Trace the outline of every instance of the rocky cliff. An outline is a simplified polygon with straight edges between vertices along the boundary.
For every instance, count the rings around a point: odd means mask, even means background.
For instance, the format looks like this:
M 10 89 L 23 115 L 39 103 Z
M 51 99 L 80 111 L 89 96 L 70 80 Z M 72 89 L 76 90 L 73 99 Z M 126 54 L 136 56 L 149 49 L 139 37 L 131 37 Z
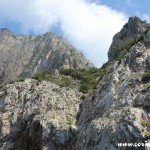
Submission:
M 80 98 L 82 94 L 69 88 L 61 88 L 58 86 L 49 82 L 42 81 L 40 82 L 32 79 L 28 79 L 23 82 L 17 82 L 13 84 L 10 84 L 4 87 L 0 94 L 0 148 L 3 150 L 9 149 L 20 150 L 38 150 L 43 149 L 47 150 L 72 149 L 73 143 L 75 139 L 75 136 L 77 132 L 76 119 L 77 113 L 79 109 L 79 103 L 81 102 Z
M 143 23 L 139 18 L 135 17 L 134 18 L 130 18 L 128 23 L 124 27 L 114 38 L 113 44 L 114 48 L 120 41 L 121 36 L 117 38 L 118 34 L 132 37 L 138 35 L 144 37 L 137 41 L 133 44 L 121 58 L 115 60 L 114 58 L 117 58 L 117 48 L 115 53 L 111 45 L 109 52 L 110 60 L 103 66 L 107 71 L 106 75 L 103 78 L 99 83 L 96 90 L 90 93 L 88 97 L 82 103 L 80 115 L 78 123 L 79 125 L 79 131 L 77 135 L 76 149 L 84 149 L 88 150 L 97 149 L 102 150 L 130 149 L 132 150 L 137 148 L 133 147 L 118 147 L 118 143 L 145 143 L 145 140 L 148 141 L 150 134 L 150 110 L 149 112 L 150 104 L 150 46 L 149 48 L 150 40 L 150 31 L 145 32 L 141 31 L 142 27 L 145 28 L 141 24 L 137 25 L 137 22 Z M 137 28 L 133 34 L 129 33 L 134 31 L 132 31 L 132 26 Z M 139 149 L 147 149 L 144 147 L 140 146 Z M 128 38 L 124 40 L 125 42 Z
M 13 84 L 9 84 L 2 88 L 0 92 L 0 149 L 5 150 L 15 149 L 18 150 L 44 149 L 51 150 L 128 150 L 138 149 L 142 150 L 147 148 L 141 144 L 140 147 L 134 147 L 130 146 L 126 147 L 118 147 L 118 143 L 145 143 L 145 141 L 149 141 L 150 135 L 150 32 L 147 24 L 136 17 L 133 17 L 114 38 L 113 43 L 113 47 L 117 47 L 120 42 L 123 49 L 119 49 L 119 53 L 118 55 L 118 48 L 115 52 L 111 45 L 109 52 L 109 61 L 100 69 L 105 73 L 96 88 L 87 94 L 84 100 L 81 100 L 82 93 L 68 88 L 61 88 L 58 86 L 49 82 L 28 79 L 23 82 L 17 82 Z M 122 45 L 122 40 L 120 35 L 124 35 L 124 42 Z M 133 43 L 127 42 L 130 39 L 134 39 Z M 140 37 L 141 38 L 135 40 L 135 38 Z M 133 33 L 132 29 L 136 29 Z M 137 28 L 131 28 L 132 26 Z M 146 25 L 147 31 L 145 28 Z
M 51 69 L 68 68 L 87 68 L 93 66 L 82 54 L 71 45 L 62 38 L 55 35 L 55 34 L 51 33 L 47 33 L 43 35 L 38 36 L 34 36 L 16 35 L 7 29 L 0 29 L 0 82 L 7 83 L 10 81 L 14 81 L 18 76 L 29 77 L 31 77 L 38 73 L 45 72 Z
M 150 27 L 150 25 L 144 21 L 141 20 L 137 17 L 130 17 L 128 23 L 126 23 L 121 31 L 114 35 L 112 44 L 111 45 L 108 52 L 108 56 L 109 60 L 117 59 L 118 57 L 123 55 L 128 52 L 131 47 L 132 46 L 136 43 L 138 43 L 144 37 L 145 33 L 149 31 Z

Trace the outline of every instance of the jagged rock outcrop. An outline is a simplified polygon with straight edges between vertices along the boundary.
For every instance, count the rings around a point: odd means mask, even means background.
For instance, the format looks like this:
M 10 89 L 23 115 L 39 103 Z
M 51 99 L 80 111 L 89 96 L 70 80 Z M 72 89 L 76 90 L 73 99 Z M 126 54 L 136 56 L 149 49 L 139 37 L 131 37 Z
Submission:
M 146 23 L 147 22 L 141 20 L 137 17 L 130 17 L 128 23 L 126 23 L 121 31 L 114 35 L 112 44 L 111 45 L 108 52 L 108 56 L 109 60 L 112 60 L 117 58 L 122 54 L 126 52 L 130 49 L 130 47 L 137 43 L 138 41 L 142 39 L 145 33 L 150 29 L 150 25 Z
M 130 36 L 131 28 L 127 28 L 125 33 L 127 33 L 128 37 L 142 34 L 142 37 L 127 48 L 129 48 L 120 59 L 120 54 L 116 55 L 113 50 L 109 51 L 114 58 L 109 60 L 102 68 L 106 73 L 100 81 L 97 87 L 86 96 L 84 100 L 79 100 L 82 94 L 69 88 L 62 88 L 49 82 L 44 81 L 40 82 L 36 80 L 28 79 L 23 82 L 18 82 L 6 85 L 0 92 L 0 149 L 5 150 L 15 149 L 22 150 L 40 149 L 51 150 L 118 150 L 148 149 L 144 145 L 145 141 L 149 141 L 150 135 L 150 64 L 150 31 L 148 30 L 144 32 L 140 30 L 135 30 Z M 118 147 L 118 143 L 143 143 L 138 147 L 127 146 L 125 147 Z M 132 25 L 137 24 L 141 21 L 134 17 L 129 19 L 129 25 L 132 19 Z M 144 81 L 143 79 L 145 73 L 146 71 L 148 75 Z M 115 38 L 116 43 L 121 40 Z M 126 37 L 124 41 L 129 40 Z M 58 73 L 56 70 L 56 76 Z
M 80 100 L 81 93 L 79 93 L 69 88 L 61 88 L 58 86 L 49 82 L 44 81 L 40 82 L 32 79 L 28 79 L 23 82 L 17 82 L 13 84 L 9 84 L 3 88 L 0 93 L 0 150 L 8 150 L 12 149 L 17 150 L 42 150 L 40 149 L 49 150 L 60 150 L 58 149 L 68 150 L 72 149 L 73 144 L 77 130 L 76 121 L 76 117 L 78 112 Z
M 150 58 L 150 50 L 149 46 L 150 40 L 148 42 L 150 31 L 148 31 L 144 36 L 143 40 L 132 46 L 127 54 L 121 60 L 117 61 L 110 61 L 108 67 L 106 65 L 107 73 L 100 82 L 96 90 L 90 93 L 88 97 L 83 101 L 79 118 L 79 131 L 77 135 L 77 140 L 76 144 L 75 149 L 80 149 L 91 150 L 95 149 L 104 150 L 115 150 L 120 149 L 127 150 L 131 149 L 132 150 L 136 147 L 122 147 L 124 146 L 118 147 L 118 143 L 145 143 L 145 140 L 148 141 L 150 137 L 150 114 L 149 110 L 150 106 L 150 76 L 148 81 L 144 83 L 141 79 L 145 71 L 146 72 L 150 72 L 149 64 Z M 148 149 L 144 146 L 141 146 L 136 149 Z M 131 18 L 129 21 L 136 18 Z M 126 31 L 127 33 L 130 31 Z
M 19 76 L 27 77 L 31 77 L 39 73 L 49 71 L 50 69 L 69 68 L 87 68 L 93 66 L 82 54 L 71 45 L 62 38 L 55 35 L 55 34 L 51 33 L 47 33 L 43 35 L 39 36 L 23 36 L 25 35 L 18 36 L 11 32 L 7 29 L 0 29 L 0 81 L 6 83 L 7 83 L 14 80 Z

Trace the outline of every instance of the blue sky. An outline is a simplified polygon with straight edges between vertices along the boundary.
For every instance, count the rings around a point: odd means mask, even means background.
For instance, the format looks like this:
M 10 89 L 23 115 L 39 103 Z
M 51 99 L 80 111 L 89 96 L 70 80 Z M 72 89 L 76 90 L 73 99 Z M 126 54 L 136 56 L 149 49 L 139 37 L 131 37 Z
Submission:
M 150 11 L 149 7 L 150 5 L 150 1 L 146 0 L 141 0 L 143 1 L 139 0 L 99 0 L 99 2 L 102 2 L 100 3 L 108 6 L 111 7 L 111 8 L 124 13 L 128 15 L 129 16 L 136 16 L 134 15 L 138 16 L 143 19 L 148 19 L 146 20 L 150 21 L 150 18 L 146 18 L 142 15 L 150 15 Z
M 36 35 L 39 34 L 43 34 L 46 32 L 53 32 L 65 38 L 66 39 L 77 48 L 90 60 L 98 67 L 107 61 L 107 53 L 112 40 L 113 35 L 119 31 L 127 21 L 130 16 L 137 16 L 146 21 L 150 23 L 150 11 L 149 7 L 150 5 L 150 1 L 146 0 L 84 0 L 0 0 L 0 28 L 8 28 L 16 34 L 32 34 Z

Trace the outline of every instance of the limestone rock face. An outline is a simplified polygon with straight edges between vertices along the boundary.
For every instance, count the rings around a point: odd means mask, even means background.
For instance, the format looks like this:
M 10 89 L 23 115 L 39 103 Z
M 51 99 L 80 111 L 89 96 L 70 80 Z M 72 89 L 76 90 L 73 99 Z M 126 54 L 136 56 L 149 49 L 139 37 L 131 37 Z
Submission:
M 12 149 L 19 150 L 29 150 L 33 149 L 34 150 L 38 149 L 38 150 L 42 149 L 47 150 L 52 149 L 50 150 L 62 149 L 66 150 L 66 149 L 70 150 L 73 144 L 74 140 L 77 130 L 76 122 L 76 118 L 80 101 L 80 93 L 71 89 L 67 88 L 61 88 L 56 85 L 49 82 L 44 81 L 40 82 L 32 79 L 28 79 L 23 82 L 19 82 L 14 84 L 9 84 L 2 89 L 0 93 L 0 150 L 8 150 Z
M 94 65 L 86 59 L 82 54 L 71 45 L 62 38 L 55 35 L 55 34 L 51 33 L 47 33 L 43 35 L 37 36 L 26 36 L 24 35 L 18 36 L 11 32 L 7 29 L 0 29 L 0 81 L 6 83 L 7 83 L 14 80 L 19 76 L 27 77 L 31 77 L 39 73 L 49 71 L 50 69 L 71 68 L 86 68 L 91 67 Z
M 150 31 L 144 31 L 143 24 L 148 25 L 144 22 L 142 22 L 137 18 L 131 18 L 129 21 L 130 29 L 138 26 L 138 29 L 134 29 L 133 31 L 126 30 L 124 41 L 128 41 L 128 37 L 141 36 L 141 32 L 143 37 L 139 39 L 130 46 L 128 50 L 121 59 L 114 52 L 115 59 L 110 59 L 102 68 L 105 74 L 95 89 L 94 89 L 84 96 L 84 101 L 81 93 L 78 92 L 69 88 L 63 88 L 49 82 L 43 81 L 39 81 L 31 79 L 27 79 L 23 82 L 17 82 L 4 86 L 0 91 L 0 149 L 5 150 L 9 150 L 13 149 L 18 150 L 94 150 L 132 150 L 134 149 L 147 150 L 148 148 L 142 146 L 137 148 L 133 147 L 118 147 L 118 143 L 145 143 L 145 141 L 149 141 L 150 135 L 150 77 L 147 77 L 147 80 L 143 81 L 142 79 L 144 72 L 150 72 Z M 56 67 L 54 71 L 54 76 L 59 77 L 59 73 Z M 67 69 L 69 60 L 65 59 L 65 64 L 63 64 Z M 117 34 L 114 40 L 120 37 Z M 113 49 L 109 52 L 113 54 Z M 123 42 L 122 46 L 126 46 Z
M 112 150 L 123 149 L 127 150 L 129 149 L 133 150 L 133 147 L 118 147 L 118 143 L 139 143 L 143 142 L 148 141 L 149 137 L 150 129 L 150 114 L 149 110 L 150 106 L 150 81 L 142 82 L 141 78 L 144 72 L 149 72 L 150 70 L 149 68 L 150 50 L 144 43 L 144 42 L 139 42 L 132 47 L 129 52 L 121 61 L 116 61 L 109 66 L 107 74 L 102 79 L 94 92 L 89 93 L 86 99 L 82 102 L 81 107 L 78 124 L 79 124 L 79 130 L 77 136 L 77 140 L 76 144 L 75 149 L 82 149 L 89 150 L 93 149 L 108 150 Z M 144 147 L 140 147 L 140 149 L 147 149 Z

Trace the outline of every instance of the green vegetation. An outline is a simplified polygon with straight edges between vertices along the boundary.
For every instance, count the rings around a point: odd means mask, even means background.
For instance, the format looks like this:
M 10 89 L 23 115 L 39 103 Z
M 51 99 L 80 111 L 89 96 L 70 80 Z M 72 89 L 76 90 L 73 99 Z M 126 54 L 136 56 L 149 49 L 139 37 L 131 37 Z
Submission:
M 144 35 L 139 36 L 136 40 L 136 43 L 141 42 L 139 41 L 143 41 L 144 37 Z
M 143 35 L 139 36 L 139 37 L 135 39 L 131 39 L 121 40 L 117 43 L 117 48 L 119 55 L 116 59 L 115 57 L 115 60 L 122 60 L 129 51 L 132 46 L 138 43 L 138 42 L 143 40 L 144 36 L 145 35 Z
M 141 81 L 145 82 L 149 82 L 150 80 L 150 71 L 148 72 L 144 72 L 144 74 L 142 76 Z
M 149 132 L 148 130 L 144 132 L 144 136 L 146 137 L 150 137 L 150 130 Z
M 130 48 L 136 43 L 135 39 L 128 39 L 126 40 L 122 40 L 118 43 L 117 48 L 120 52 L 121 51 L 124 50 L 129 51 Z
M 28 78 L 22 77 L 21 77 L 17 79 L 17 82 L 22 82 L 26 80 Z
M 129 51 L 132 46 L 136 43 L 136 40 L 134 39 L 128 39 L 124 40 L 120 40 L 116 45 L 116 50 L 117 50 L 119 55 L 115 58 L 112 60 L 120 60 L 118 61 L 122 60 Z
M 4 86 L 5 85 L 0 84 L 0 91 Z
M 142 119 L 141 120 L 141 125 L 144 127 L 149 124 L 148 123 L 146 120 Z
M 101 69 L 95 68 L 91 68 L 87 70 L 85 69 L 64 69 L 60 70 L 60 76 L 58 77 L 53 76 L 51 72 L 42 73 L 35 76 L 33 78 L 39 81 L 45 80 L 48 81 L 52 82 L 62 87 L 66 87 L 75 88 L 81 92 L 86 93 L 90 91 L 91 90 L 95 89 L 97 85 L 99 82 L 108 71 L 108 66 L 111 64 L 107 63 L 106 64 L 105 63 Z M 83 96 L 82 98 L 84 99 Z
M 81 98 L 81 100 L 84 100 L 86 98 L 85 95 L 82 95 Z
M 95 89 L 100 80 L 101 80 L 106 73 L 107 71 L 107 66 L 105 63 L 105 67 L 104 65 L 101 69 L 94 68 L 88 69 L 90 70 L 82 69 L 65 69 L 60 71 L 60 73 L 66 76 L 69 76 L 76 80 L 80 81 L 79 87 L 79 91 L 85 93 L 86 93 L 90 90 Z
M 123 59 L 124 59 L 124 58 L 128 52 L 127 50 L 123 50 L 119 56 L 114 60 L 118 61 L 117 60 L 119 61 Z
M 69 77 L 62 76 L 61 81 L 59 85 L 62 87 L 72 87 L 71 84 L 73 84 L 71 79 L 67 78 Z
M 52 75 L 53 74 L 46 72 L 48 73 L 42 73 L 34 76 L 33 79 L 35 79 L 39 81 L 42 81 L 43 80 L 51 82 L 56 84 L 62 87 L 65 87 L 76 88 L 76 87 L 78 83 L 79 82 L 77 82 L 74 80 L 68 77 L 64 76 L 56 77 Z
M 150 90 L 150 84 L 146 85 L 142 91 L 144 93 Z

